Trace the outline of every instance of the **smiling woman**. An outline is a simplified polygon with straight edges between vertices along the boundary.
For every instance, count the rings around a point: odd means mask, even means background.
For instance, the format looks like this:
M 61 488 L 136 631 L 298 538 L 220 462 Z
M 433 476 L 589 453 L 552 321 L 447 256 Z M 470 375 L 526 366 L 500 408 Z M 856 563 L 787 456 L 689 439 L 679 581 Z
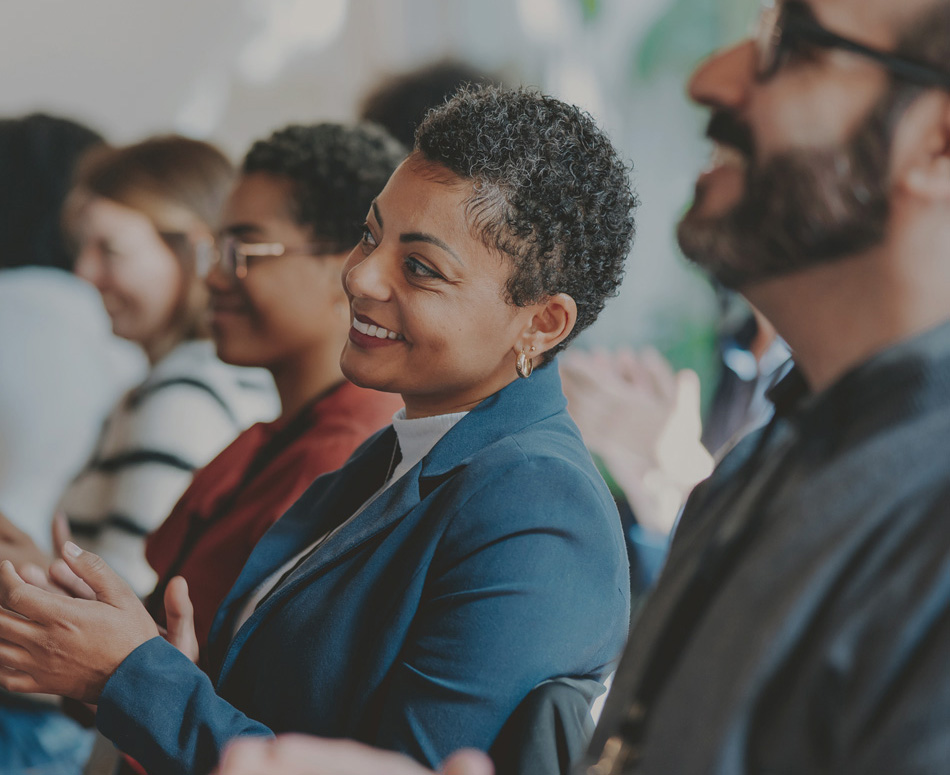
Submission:
M 362 241 L 345 260 L 343 279 L 352 319 L 340 366 L 356 384 L 400 394 L 407 405 L 390 426 L 369 440 L 338 472 L 319 478 L 259 542 L 211 625 L 203 673 L 159 634 L 138 603 L 95 556 L 68 546 L 65 562 L 97 592 L 98 602 L 60 599 L 23 583 L 8 564 L 0 567 L 0 661 L 0 684 L 11 689 L 52 691 L 99 703 L 97 727 L 154 774 L 210 771 L 229 739 L 291 731 L 365 740 L 434 765 L 459 746 L 488 750 L 513 711 L 536 685 L 557 676 L 602 680 L 623 646 L 629 614 L 627 562 L 617 512 L 567 412 L 553 356 L 581 328 L 590 324 L 619 283 L 633 231 L 633 198 L 624 164 L 587 114 L 533 91 L 465 90 L 429 116 L 417 133 L 416 148 L 371 205 Z

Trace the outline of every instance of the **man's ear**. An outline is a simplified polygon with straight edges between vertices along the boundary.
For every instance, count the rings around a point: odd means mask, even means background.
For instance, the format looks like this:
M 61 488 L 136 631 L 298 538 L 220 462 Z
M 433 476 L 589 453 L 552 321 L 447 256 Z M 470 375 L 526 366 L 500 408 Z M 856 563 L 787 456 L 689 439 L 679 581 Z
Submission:
M 908 108 L 895 134 L 893 156 L 895 163 L 893 173 L 896 177 L 895 183 L 913 197 L 925 201 L 950 203 L 950 98 L 946 95 L 933 95 L 932 100 L 922 100 Z
M 524 351 L 529 358 L 535 358 L 554 348 L 570 335 L 574 328 L 577 318 L 577 308 L 574 299 L 566 293 L 558 293 L 535 305 L 531 318 L 515 345 L 516 355 Z

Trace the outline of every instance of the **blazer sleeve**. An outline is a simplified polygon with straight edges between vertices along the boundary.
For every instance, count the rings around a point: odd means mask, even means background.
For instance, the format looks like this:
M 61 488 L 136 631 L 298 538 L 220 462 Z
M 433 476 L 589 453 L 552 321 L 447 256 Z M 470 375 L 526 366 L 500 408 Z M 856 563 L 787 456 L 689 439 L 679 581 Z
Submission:
M 187 775 L 210 772 L 216 765 L 223 749 L 232 738 L 248 735 L 272 736 L 271 730 L 247 717 L 217 695 L 209 677 L 173 646 L 157 636 L 142 645 L 126 658 L 108 681 L 100 698 L 96 719 L 97 728 L 122 751 L 132 756 L 152 775 Z
M 368 742 L 404 752 L 434 767 L 460 746 L 488 750 L 508 717 L 536 684 L 556 676 L 603 678 L 624 646 L 628 624 L 628 568 L 618 516 L 605 490 L 602 494 L 588 475 L 567 462 L 548 458 L 505 467 L 455 510 L 432 563 L 425 593 L 400 658 L 387 680 L 378 728 L 367 735 Z M 485 472 L 472 472 L 472 478 L 482 478 Z

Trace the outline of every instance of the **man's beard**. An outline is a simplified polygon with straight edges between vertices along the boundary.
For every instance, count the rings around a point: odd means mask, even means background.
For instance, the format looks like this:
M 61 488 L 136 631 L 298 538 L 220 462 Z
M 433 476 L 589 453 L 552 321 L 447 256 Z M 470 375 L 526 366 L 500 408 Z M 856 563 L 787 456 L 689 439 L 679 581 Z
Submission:
M 696 203 L 679 224 L 678 241 L 685 255 L 729 287 L 740 288 L 760 280 L 783 275 L 860 253 L 880 243 L 885 236 L 890 209 L 888 173 L 891 141 L 899 107 L 905 106 L 895 89 L 875 107 L 843 147 L 789 151 L 775 156 L 759 168 L 755 168 L 750 131 L 726 113 L 717 114 L 710 123 L 709 137 L 733 144 L 750 159 L 741 200 L 725 215 L 703 218 Z

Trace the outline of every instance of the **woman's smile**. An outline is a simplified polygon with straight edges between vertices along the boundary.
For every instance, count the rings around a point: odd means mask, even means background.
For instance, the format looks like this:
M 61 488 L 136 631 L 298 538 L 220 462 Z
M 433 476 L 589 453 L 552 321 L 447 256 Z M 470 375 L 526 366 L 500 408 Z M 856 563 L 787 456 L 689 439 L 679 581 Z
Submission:
M 352 325 L 349 336 L 354 343 L 360 346 L 375 347 L 384 344 L 393 343 L 406 340 L 400 333 L 386 328 L 366 316 L 354 314 Z M 378 341 L 369 341 L 374 339 Z

